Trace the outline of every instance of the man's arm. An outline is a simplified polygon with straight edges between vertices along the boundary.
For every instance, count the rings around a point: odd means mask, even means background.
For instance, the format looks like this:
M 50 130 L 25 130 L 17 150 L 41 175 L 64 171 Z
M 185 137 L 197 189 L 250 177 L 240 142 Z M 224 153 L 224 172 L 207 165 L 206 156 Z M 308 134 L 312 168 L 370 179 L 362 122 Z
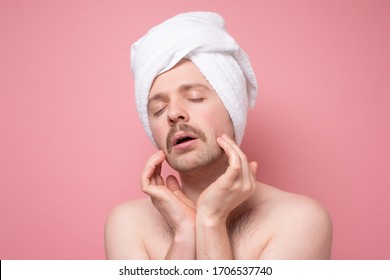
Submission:
M 255 179 L 257 168 L 257 162 L 248 163 L 246 156 L 234 142 L 233 140 L 224 135 L 217 139 L 218 145 L 226 152 L 229 161 L 229 165 L 225 173 L 223 174 L 201 194 L 197 202 L 196 227 L 196 249 L 197 259 L 235 259 L 227 230 L 227 219 L 230 213 L 253 193 L 256 183 Z

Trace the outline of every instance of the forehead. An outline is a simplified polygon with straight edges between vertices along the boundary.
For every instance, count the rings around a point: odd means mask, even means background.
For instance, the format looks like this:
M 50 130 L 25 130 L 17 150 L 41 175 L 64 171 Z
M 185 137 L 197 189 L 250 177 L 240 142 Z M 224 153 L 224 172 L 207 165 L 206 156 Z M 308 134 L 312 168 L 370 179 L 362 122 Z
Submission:
M 211 86 L 206 79 L 194 64 L 189 60 L 183 59 L 177 64 L 172 68 L 156 77 L 151 87 L 149 95 L 149 99 L 153 97 L 154 95 L 163 93 L 168 94 L 172 92 L 175 92 L 192 88 L 205 89 L 212 90 Z

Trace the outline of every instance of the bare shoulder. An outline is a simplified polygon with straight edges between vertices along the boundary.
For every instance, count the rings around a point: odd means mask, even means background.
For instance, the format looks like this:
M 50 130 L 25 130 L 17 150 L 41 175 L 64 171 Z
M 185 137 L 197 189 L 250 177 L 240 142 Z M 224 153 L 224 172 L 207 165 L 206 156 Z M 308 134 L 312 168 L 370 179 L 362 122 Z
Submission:
M 266 189 L 267 187 L 268 199 L 265 204 L 267 208 L 267 210 L 272 211 L 275 215 L 280 216 L 277 218 L 282 218 L 290 220 L 292 218 L 304 218 L 306 222 L 311 221 L 315 221 L 330 222 L 330 218 L 328 213 L 326 209 L 317 201 L 310 197 L 293 193 L 283 191 L 279 189 L 266 185 L 265 186 Z
M 261 258 L 282 259 L 326 259 L 330 258 L 332 238 L 332 224 L 331 219 L 326 209 L 317 201 L 309 197 L 283 191 L 264 184 L 262 185 L 263 205 L 261 215 L 265 216 L 270 230 L 270 239 L 267 246 L 261 254 Z
M 151 203 L 149 198 L 140 198 L 142 199 L 129 200 L 121 203 L 115 206 L 110 212 L 108 218 L 119 218 L 124 216 L 128 217 L 129 213 L 130 215 L 142 212 L 140 213 L 148 213 L 150 210 Z M 134 218 L 136 219 L 140 215 L 136 215 Z
M 150 199 L 146 198 L 142 199 L 130 200 L 117 205 L 110 212 L 107 218 L 106 226 L 112 226 L 131 227 L 135 225 L 140 222 L 145 222 L 144 218 L 150 215 L 153 210 L 151 207 Z
M 147 222 L 153 216 L 153 209 L 149 198 L 145 199 L 140 199 L 128 201 L 115 206 L 110 212 L 107 218 L 105 228 L 105 241 L 106 257 L 109 259 L 141 259 L 148 258 L 144 245 L 143 239 L 144 231 L 149 227 Z M 144 218 L 149 217 L 149 219 Z

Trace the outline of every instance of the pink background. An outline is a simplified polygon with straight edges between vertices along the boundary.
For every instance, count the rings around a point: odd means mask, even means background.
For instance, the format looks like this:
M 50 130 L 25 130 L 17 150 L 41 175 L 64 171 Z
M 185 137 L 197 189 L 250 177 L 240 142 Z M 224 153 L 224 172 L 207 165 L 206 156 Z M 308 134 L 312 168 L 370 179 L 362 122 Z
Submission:
M 139 184 L 140 172 L 154 148 L 147 139 L 136 114 L 133 93 L 133 84 L 129 63 L 129 48 L 148 28 L 179 12 L 198 10 L 215 10 L 225 17 L 228 29 L 250 56 L 260 84 L 260 93 L 257 105 L 249 116 L 249 123 L 242 147 L 251 159 L 259 161 L 260 166 L 258 174 L 260 181 L 315 198 L 329 210 L 334 222 L 333 259 L 390 259 L 390 125 L 390 78 L 389 1 L 288 1 L 255 1 L 251 0 L 229 1 L 126 1 L 53 1 L 1 0 L 0 5 L 0 191 L 0 259 L 104 259 L 103 230 L 106 216 L 113 206 L 125 200 L 143 196 Z

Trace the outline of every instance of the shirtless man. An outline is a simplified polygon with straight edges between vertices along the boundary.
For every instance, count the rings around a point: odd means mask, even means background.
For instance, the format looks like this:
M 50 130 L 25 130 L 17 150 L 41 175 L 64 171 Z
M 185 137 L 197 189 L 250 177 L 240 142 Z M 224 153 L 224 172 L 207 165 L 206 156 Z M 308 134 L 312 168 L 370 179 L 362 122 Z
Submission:
M 154 78 L 147 97 L 147 117 L 154 143 L 159 149 L 147 162 L 141 177 L 142 190 L 150 197 L 143 199 L 126 202 L 114 208 L 108 217 L 105 234 L 106 255 L 107 259 L 329 259 L 331 251 L 332 227 L 330 219 L 325 209 L 310 198 L 286 192 L 256 181 L 257 163 L 249 161 L 237 143 L 237 134 L 232 117 L 216 91 L 196 65 L 186 56 Z M 162 164 L 165 160 L 179 173 L 180 183 L 175 176 L 171 175 L 164 180 L 161 175 Z

